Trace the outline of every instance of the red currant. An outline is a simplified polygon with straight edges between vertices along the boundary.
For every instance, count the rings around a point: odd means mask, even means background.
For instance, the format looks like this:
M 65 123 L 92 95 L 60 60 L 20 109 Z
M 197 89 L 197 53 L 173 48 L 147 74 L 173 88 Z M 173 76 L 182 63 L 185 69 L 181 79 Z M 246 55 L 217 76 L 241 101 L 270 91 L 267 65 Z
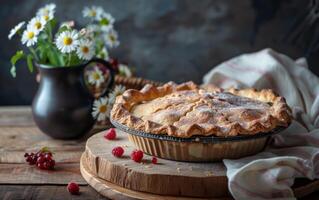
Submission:
M 44 169 L 48 170 L 49 169 L 53 169 L 55 164 L 55 162 L 52 157 L 52 153 L 46 148 L 42 148 L 41 150 L 35 153 L 25 153 L 24 156 L 26 158 L 26 162 L 30 163 L 28 164 L 30 165 L 34 165 L 34 164 L 40 169 Z
M 109 140 L 114 140 L 116 137 L 116 130 L 113 128 L 109 129 L 104 135 L 104 139 L 105 138 Z
M 78 184 L 74 182 L 70 182 L 69 184 L 68 182 L 67 189 L 70 193 L 74 195 L 79 194 L 79 191 L 80 189 Z
M 156 157 L 152 157 L 152 160 L 151 161 L 153 164 L 157 164 L 157 158 Z
M 123 153 L 124 153 L 124 149 L 122 147 L 118 146 L 118 147 L 113 148 L 112 153 L 115 157 L 122 157 Z
M 135 161 L 136 162 L 141 162 L 143 157 L 143 152 L 140 150 L 134 150 L 131 154 L 131 159 Z

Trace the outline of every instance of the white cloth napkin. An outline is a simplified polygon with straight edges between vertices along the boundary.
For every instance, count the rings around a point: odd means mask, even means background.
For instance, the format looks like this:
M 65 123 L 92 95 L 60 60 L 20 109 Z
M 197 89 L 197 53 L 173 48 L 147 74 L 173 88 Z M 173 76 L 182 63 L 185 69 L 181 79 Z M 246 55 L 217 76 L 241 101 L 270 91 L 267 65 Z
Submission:
M 290 58 L 271 49 L 266 49 L 259 52 L 250 54 L 245 54 L 220 64 L 203 77 L 204 83 L 212 83 L 223 88 L 233 87 L 240 88 L 253 87 L 258 89 L 267 88 L 271 88 L 286 99 L 293 112 L 294 120 L 288 129 L 273 137 L 271 144 L 267 147 L 265 151 L 256 155 L 235 160 L 226 159 L 223 161 L 227 168 L 228 186 L 230 191 L 234 198 L 238 200 L 247 199 L 295 199 L 291 186 L 292 186 L 296 177 L 306 177 L 310 179 L 319 178 L 319 78 L 309 71 L 306 60 L 302 58 L 295 61 Z

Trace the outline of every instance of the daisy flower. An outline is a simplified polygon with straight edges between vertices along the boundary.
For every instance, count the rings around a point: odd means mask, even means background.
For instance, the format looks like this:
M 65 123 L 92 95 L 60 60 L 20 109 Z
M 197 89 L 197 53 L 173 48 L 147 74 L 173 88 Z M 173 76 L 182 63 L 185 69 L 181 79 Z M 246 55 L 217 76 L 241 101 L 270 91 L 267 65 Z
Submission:
M 77 49 L 77 54 L 79 58 L 85 60 L 89 60 L 93 57 L 95 53 L 95 49 L 92 41 L 85 39 L 81 40 L 80 39 L 79 45 Z
M 99 23 L 101 26 L 101 30 L 105 32 L 107 32 L 111 30 L 112 29 L 113 29 L 114 18 L 108 13 L 103 12 L 100 16 L 98 16 Z
M 78 38 L 78 34 L 77 31 L 73 30 L 71 31 L 65 31 L 59 34 L 57 37 L 55 42 L 58 49 L 63 53 L 69 53 L 77 49 L 79 42 Z
M 100 58 L 104 59 L 105 60 L 109 60 L 109 55 L 108 51 L 104 46 L 101 51 L 98 53 L 97 57 Z
M 44 28 L 46 24 L 46 22 L 44 18 L 40 17 L 35 17 L 31 19 L 27 26 L 28 29 L 33 29 L 37 31 L 38 32 L 42 31 Z
M 104 38 L 107 46 L 109 46 L 111 48 L 116 47 L 118 46 L 120 42 L 118 40 L 118 36 L 117 32 L 113 29 L 111 29 L 105 36 Z
M 55 11 L 56 5 L 52 3 L 50 4 L 48 4 L 38 10 L 36 15 L 40 17 L 43 17 L 45 21 L 51 21 L 49 20 L 53 19 Z
M 97 67 L 92 71 L 91 71 L 88 77 L 88 82 L 93 85 L 95 84 L 98 88 L 105 80 L 101 70 L 97 69 L 99 68 Z
M 23 32 L 21 40 L 22 44 L 26 44 L 27 47 L 33 46 L 37 41 L 38 31 L 34 30 L 36 29 L 29 28 Z
M 12 37 L 20 30 L 22 30 L 20 29 L 24 26 L 25 22 L 23 22 L 25 21 L 21 22 L 14 27 L 14 28 L 10 30 L 10 32 L 8 36 L 8 38 L 10 41 Z
M 103 8 L 98 6 L 94 6 L 90 7 L 85 7 L 82 12 L 83 16 L 84 17 L 91 18 L 95 20 L 104 12 Z
M 96 32 L 100 32 L 100 26 L 99 26 L 95 24 L 89 24 L 87 27 L 87 31 L 90 32 L 94 32 L 92 33 Z
M 127 65 L 121 64 L 119 66 L 119 73 L 124 76 L 127 77 L 132 77 L 132 73 L 130 69 Z
M 108 100 L 105 96 L 94 101 L 93 105 L 93 109 L 92 116 L 99 121 L 103 121 L 107 119 L 110 116 L 111 106 L 108 102 Z
M 126 87 L 122 85 L 116 85 L 113 90 L 109 95 L 109 103 L 112 104 L 115 102 L 116 97 L 124 93 L 126 89 Z

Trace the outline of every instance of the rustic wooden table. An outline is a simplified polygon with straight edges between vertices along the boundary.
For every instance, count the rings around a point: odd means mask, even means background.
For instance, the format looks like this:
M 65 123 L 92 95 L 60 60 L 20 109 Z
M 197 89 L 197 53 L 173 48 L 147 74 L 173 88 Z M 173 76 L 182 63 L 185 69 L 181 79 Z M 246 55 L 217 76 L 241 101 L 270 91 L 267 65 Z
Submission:
M 87 200 L 94 199 L 105 199 L 86 183 L 80 174 L 79 163 L 80 157 L 84 149 L 86 139 L 89 135 L 80 140 L 72 140 L 68 141 L 54 140 L 43 134 L 35 125 L 32 119 L 30 107 L 1 107 L 0 110 L 0 199 L 6 200 L 17 199 L 54 199 L 58 200 L 65 199 L 83 199 Z M 55 171 L 50 171 L 40 170 L 26 164 L 23 156 L 25 152 L 34 151 L 44 146 L 48 146 L 54 153 L 54 157 L 57 163 Z M 66 185 L 71 179 L 80 184 L 81 195 L 71 195 L 66 189 Z
M 52 139 L 42 133 L 35 125 L 32 119 L 30 107 L 1 107 L 0 110 L 0 199 L 6 200 L 17 199 L 54 199 L 58 200 L 63 199 L 83 199 L 87 200 L 106 199 L 100 195 L 85 182 L 80 173 L 79 164 L 80 157 L 84 149 L 86 139 L 90 134 L 79 140 L 74 140 L 64 141 Z M 35 151 L 45 145 L 55 152 L 54 157 L 57 162 L 55 171 L 51 171 L 39 170 L 32 166 L 26 164 L 23 156 L 25 152 Z M 70 195 L 66 189 L 66 184 L 72 180 L 77 181 L 80 185 L 81 195 Z M 319 199 L 319 191 L 303 198 L 304 199 Z

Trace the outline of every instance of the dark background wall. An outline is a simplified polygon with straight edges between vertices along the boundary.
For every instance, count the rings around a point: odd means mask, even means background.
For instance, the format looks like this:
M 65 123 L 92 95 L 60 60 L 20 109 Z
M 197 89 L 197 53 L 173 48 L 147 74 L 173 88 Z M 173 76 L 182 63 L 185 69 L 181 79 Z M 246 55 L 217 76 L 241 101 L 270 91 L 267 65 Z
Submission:
M 10 66 L 9 59 L 20 45 L 20 41 L 16 40 L 8 41 L 7 36 L 9 31 L 14 25 L 23 20 L 29 20 L 35 13 L 38 8 L 49 2 L 57 3 L 57 11 L 56 15 L 60 21 L 75 19 L 79 27 L 87 21 L 82 18 L 82 7 L 89 5 L 101 5 L 116 18 L 115 28 L 119 31 L 121 46 L 112 51 L 111 55 L 136 67 L 136 75 L 147 78 L 162 81 L 172 80 L 179 82 L 190 80 L 200 83 L 203 75 L 214 66 L 223 61 L 237 55 L 258 50 L 269 47 L 295 58 L 305 55 L 303 49 L 286 43 L 282 40 L 296 15 L 305 9 L 309 1 L 287 0 L 269 1 L 255 0 L 163 0 L 109 0 L 105 1 L 65 0 L 44 1 L 36 0 L 1 0 L 0 15 L 1 22 L 0 35 L 0 62 L 1 66 L 0 73 L 0 105 L 30 104 L 37 87 L 35 80 L 35 74 L 29 74 L 26 65 L 22 62 L 17 65 L 17 78 L 13 79 L 9 72 Z M 318 63 L 317 55 L 313 54 L 309 57 L 311 68 L 315 73 L 319 74 L 319 70 L 315 67 Z M 261 25 L 257 35 L 254 28 L 256 24 Z M 260 6 L 264 1 L 269 3 Z M 280 1 L 280 6 L 275 3 Z

